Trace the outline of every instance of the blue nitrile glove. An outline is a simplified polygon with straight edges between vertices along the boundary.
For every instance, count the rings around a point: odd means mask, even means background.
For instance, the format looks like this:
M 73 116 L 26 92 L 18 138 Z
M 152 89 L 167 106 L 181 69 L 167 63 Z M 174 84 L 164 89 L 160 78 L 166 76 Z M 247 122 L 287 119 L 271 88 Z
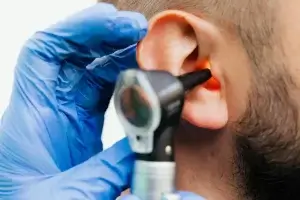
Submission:
M 184 192 L 182 191 L 177 193 L 180 197 L 181 200 L 205 200 L 204 198 L 193 193 L 189 192 Z M 117 200 L 141 200 L 137 197 L 132 195 L 127 195 L 125 196 L 121 197 Z M 168 198 L 167 198 L 163 200 L 168 200 Z M 172 200 L 171 198 L 170 200 Z
M 132 153 L 126 140 L 117 143 L 115 147 L 97 155 L 102 150 L 101 135 L 105 111 L 107 109 L 117 75 L 121 70 L 131 67 L 137 67 L 135 56 L 135 43 L 146 35 L 147 21 L 143 16 L 137 13 L 118 11 L 112 5 L 99 3 L 63 21 L 44 31 L 36 33 L 24 46 L 20 54 L 15 71 L 15 81 L 10 103 L 2 119 L 0 130 L 0 199 L 15 200 L 113 200 L 128 186 L 133 162 Z

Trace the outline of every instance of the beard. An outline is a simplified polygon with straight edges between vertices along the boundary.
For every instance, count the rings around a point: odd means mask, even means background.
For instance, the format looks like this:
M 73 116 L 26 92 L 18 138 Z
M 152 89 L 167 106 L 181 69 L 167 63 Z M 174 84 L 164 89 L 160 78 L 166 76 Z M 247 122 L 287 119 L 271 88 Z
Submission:
M 233 140 L 233 150 L 235 154 L 232 162 L 234 170 L 233 177 L 233 184 L 240 200 L 279 200 L 300 199 L 300 189 L 298 188 L 300 184 L 300 146 L 299 119 L 299 107 L 296 99 L 292 99 L 297 96 L 292 94 L 298 88 L 292 81 L 290 74 L 282 68 L 281 71 L 279 67 L 275 71 L 269 72 L 268 80 L 264 80 L 266 72 L 258 73 L 255 80 L 252 81 L 254 86 L 248 96 L 249 101 L 246 109 L 238 120 L 233 120 L 222 130 L 205 130 L 195 127 L 187 122 L 182 122 L 176 135 L 180 145 L 190 149 L 194 145 L 193 150 L 189 151 L 191 153 L 196 152 L 200 142 L 204 140 L 209 141 L 207 138 L 222 134 L 230 134 Z M 202 135 L 199 141 L 199 135 Z
M 235 165 L 236 169 L 235 178 L 237 181 L 237 189 L 240 193 L 241 199 L 264 200 L 300 199 L 300 192 L 299 188 L 300 182 L 300 149 L 299 130 L 298 126 L 299 122 L 299 108 L 296 102 L 292 97 L 293 86 L 296 87 L 288 73 L 289 72 L 278 70 L 274 73 L 268 79 L 268 84 L 263 78 L 261 81 L 255 80 L 256 84 L 249 96 L 249 101 L 247 109 L 241 118 L 230 126 L 229 130 L 234 133 L 236 150 Z

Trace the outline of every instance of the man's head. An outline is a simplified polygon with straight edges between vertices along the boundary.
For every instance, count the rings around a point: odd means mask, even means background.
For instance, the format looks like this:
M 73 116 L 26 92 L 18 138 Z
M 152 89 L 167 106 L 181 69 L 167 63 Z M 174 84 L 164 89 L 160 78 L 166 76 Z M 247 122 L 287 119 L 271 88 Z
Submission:
M 147 69 L 160 69 L 167 70 L 175 74 L 186 73 L 197 69 L 198 63 L 209 58 L 213 75 L 220 83 L 221 87 L 217 90 L 200 86 L 192 91 L 187 97 L 183 117 L 183 121 L 177 137 L 177 157 L 179 165 L 179 179 L 184 176 L 186 180 L 178 180 L 178 185 L 183 189 L 193 189 L 211 199 L 215 197 L 222 199 L 295 199 L 300 198 L 300 191 L 297 187 L 300 183 L 300 155 L 299 108 L 300 81 L 298 73 L 300 60 L 297 55 L 300 51 L 300 26 L 298 22 L 300 2 L 295 0 L 288 1 L 278 0 L 164 0 L 157 1 L 150 0 L 113 0 L 105 2 L 114 3 L 118 8 L 126 10 L 133 10 L 141 12 L 151 19 L 148 35 L 138 48 L 138 59 L 141 67 Z M 218 190 L 227 190 L 223 196 L 210 194 L 214 187 Z M 163 12 L 153 18 L 158 12 Z

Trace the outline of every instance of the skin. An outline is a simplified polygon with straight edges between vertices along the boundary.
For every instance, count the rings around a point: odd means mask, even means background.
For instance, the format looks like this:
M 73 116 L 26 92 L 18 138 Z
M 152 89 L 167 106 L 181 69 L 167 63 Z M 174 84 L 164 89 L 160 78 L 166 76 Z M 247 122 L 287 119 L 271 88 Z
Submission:
M 209 59 L 211 71 L 218 87 L 199 86 L 187 95 L 181 123 L 176 135 L 177 189 L 186 190 L 197 193 L 210 200 L 253 200 L 300 199 L 300 192 L 298 188 L 300 184 L 300 155 L 299 111 L 300 79 L 298 73 L 299 69 L 300 38 L 300 24 L 298 23 L 300 2 L 295 0 L 285 1 L 231 1 L 231 4 L 219 3 L 214 4 L 206 0 L 192 4 L 182 4 L 178 1 L 167 7 L 168 1 L 160 1 L 161 7 L 150 4 L 147 8 L 145 2 L 130 0 L 126 5 L 123 1 L 113 2 L 123 9 L 140 11 L 150 18 L 149 32 L 145 39 L 138 45 L 137 56 L 140 67 L 148 70 L 155 69 L 167 70 L 177 75 L 199 69 L 199 63 Z

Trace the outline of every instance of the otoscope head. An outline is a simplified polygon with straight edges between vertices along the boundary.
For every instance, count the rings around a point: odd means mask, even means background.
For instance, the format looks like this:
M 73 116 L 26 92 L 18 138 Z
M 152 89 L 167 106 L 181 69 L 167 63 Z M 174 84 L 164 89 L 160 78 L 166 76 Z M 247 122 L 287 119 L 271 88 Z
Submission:
M 171 141 L 173 128 L 177 126 L 181 117 L 182 108 L 183 108 L 185 92 L 191 89 L 197 85 L 201 84 L 208 80 L 211 76 L 210 71 L 207 69 L 191 73 L 177 77 L 165 71 L 146 71 L 138 69 L 132 69 L 122 72 L 120 75 L 117 82 L 114 95 L 114 99 L 115 107 L 121 123 L 129 139 L 132 149 L 144 159 L 164 160 L 173 159 L 171 155 L 167 155 L 166 148 Z M 166 132 L 170 132 L 170 134 L 165 134 Z M 159 153 L 163 151 L 166 153 Z
M 209 70 L 200 71 L 176 77 L 165 71 L 146 71 L 136 69 L 125 71 L 120 75 L 116 85 L 114 96 L 115 107 L 120 120 L 128 137 L 132 150 L 136 153 L 136 157 L 131 187 L 133 194 L 141 199 L 148 200 L 160 200 L 165 195 L 174 193 L 175 189 L 175 182 L 176 164 L 174 160 L 173 140 L 174 136 L 174 130 L 179 123 L 184 102 L 185 93 L 197 85 L 203 83 L 209 79 L 211 75 Z

